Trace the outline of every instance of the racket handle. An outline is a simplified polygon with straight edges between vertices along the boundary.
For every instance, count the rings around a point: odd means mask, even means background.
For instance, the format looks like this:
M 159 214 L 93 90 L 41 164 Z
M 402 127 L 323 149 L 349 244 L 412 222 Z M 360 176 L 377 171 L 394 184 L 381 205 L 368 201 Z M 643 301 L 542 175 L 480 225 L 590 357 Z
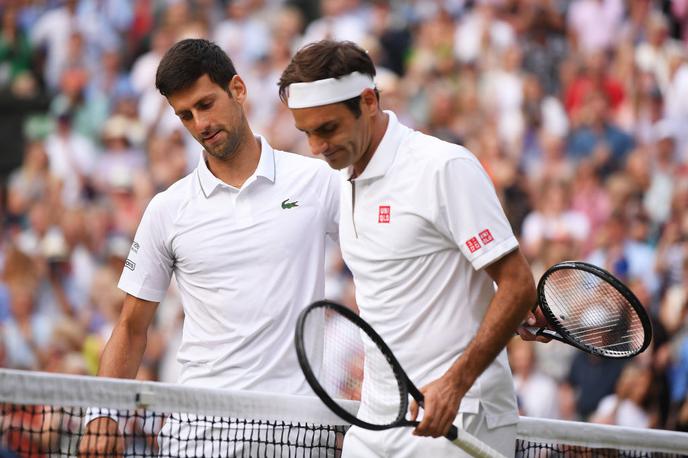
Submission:
M 456 428 L 453 424 L 450 430 L 446 437 L 467 453 L 476 458 L 506 458 L 506 457 L 472 435 L 461 429 Z
M 554 331 L 545 328 L 533 327 L 526 326 L 525 329 L 526 329 L 533 334 L 537 336 L 542 336 L 556 340 L 565 343 L 569 343 L 562 338 L 559 334 Z

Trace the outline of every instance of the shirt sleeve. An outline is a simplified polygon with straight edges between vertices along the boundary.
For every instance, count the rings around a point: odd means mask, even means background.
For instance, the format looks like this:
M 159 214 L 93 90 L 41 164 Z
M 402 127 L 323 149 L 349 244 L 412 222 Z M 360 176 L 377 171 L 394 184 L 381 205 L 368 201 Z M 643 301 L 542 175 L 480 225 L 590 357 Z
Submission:
M 174 262 L 174 258 L 169 246 L 170 219 L 166 217 L 170 213 L 163 206 L 163 201 L 158 194 L 150 203 L 145 211 L 138 228 L 127 259 L 118 285 L 120 289 L 137 298 L 149 301 L 160 302 L 164 297 L 169 286 Z
M 446 162 L 441 170 L 437 181 L 439 209 L 438 224 L 441 232 L 455 243 L 462 253 L 477 270 L 489 265 L 517 247 L 518 242 L 505 215 L 490 178 L 475 158 L 457 157 Z

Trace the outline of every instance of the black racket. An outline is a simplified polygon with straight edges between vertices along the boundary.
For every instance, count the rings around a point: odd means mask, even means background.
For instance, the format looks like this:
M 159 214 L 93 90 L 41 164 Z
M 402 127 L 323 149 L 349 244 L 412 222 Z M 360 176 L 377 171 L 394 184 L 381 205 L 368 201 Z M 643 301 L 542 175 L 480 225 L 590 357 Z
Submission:
M 644 351 L 652 340 L 652 327 L 645 309 L 633 293 L 620 281 L 608 272 L 592 264 L 575 261 L 566 261 L 554 265 L 545 271 L 537 286 L 538 304 L 553 331 L 546 328 L 527 328 L 535 334 L 548 337 L 573 346 L 588 353 L 607 358 L 630 358 Z
M 308 382 L 314 391 L 333 412 L 351 424 L 370 430 L 381 430 L 406 426 L 416 427 L 420 422 L 406 420 L 410 394 L 422 408 L 423 396 L 404 371 L 390 349 L 369 324 L 347 307 L 327 301 L 320 301 L 312 304 L 302 311 L 297 321 L 295 343 L 299 363 Z M 453 426 L 446 438 L 468 453 L 477 457 L 504 457 L 489 446 L 468 433 Z M 352 401 L 360 401 L 363 397 L 365 401 L 357 411 L 352 406 Z

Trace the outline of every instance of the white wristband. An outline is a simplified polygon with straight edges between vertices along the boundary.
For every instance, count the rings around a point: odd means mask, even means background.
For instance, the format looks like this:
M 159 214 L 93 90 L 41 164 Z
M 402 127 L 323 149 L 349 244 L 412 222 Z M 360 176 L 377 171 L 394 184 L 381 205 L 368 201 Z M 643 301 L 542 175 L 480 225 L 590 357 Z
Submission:
M 117 422 L 119 421 L 118 411 L 114 409 L 103 408 L 97 407 L 91 407 L 86 410 L 84 417 L 84 425 L 86 425 L 97 418 L 106 417 L 110 418 Z

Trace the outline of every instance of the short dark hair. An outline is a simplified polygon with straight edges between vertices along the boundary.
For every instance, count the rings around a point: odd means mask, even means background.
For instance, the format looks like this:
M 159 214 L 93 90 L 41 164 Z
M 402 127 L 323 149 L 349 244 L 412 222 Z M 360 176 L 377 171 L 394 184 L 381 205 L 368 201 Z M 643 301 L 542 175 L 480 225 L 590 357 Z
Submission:
M 166 52 L 159 65 L 156 74 L 156 88 L 166 97 L 191 86 L 201 77 L 206 74 L 216 84 L 226 90 L 230 81 L 237 73 L 233 63 L 227 54 L 218 46 L 214 43 L 204 39 L 184 39 L 175 44 Z
M 367 74 L 373 78 L 376 74 L 375 66 L 367 52 L 354 43 L 349 41 L 322 40 L 307 45 L 300 49 L 293 57 L 281 76 L 279 82 L 279 95 L 282 102 L 286 103 L 288 98 L 288 86 L 294 83 L 315 81 L 328 78 L 338 78 L 357 71 L 363 74 Z M 360 95 L 342 102 L 351 110 L 357 118 L 361 113 L 360 104 Z M 379 100 L 379 92 L 375 89 L 376 96 Z

